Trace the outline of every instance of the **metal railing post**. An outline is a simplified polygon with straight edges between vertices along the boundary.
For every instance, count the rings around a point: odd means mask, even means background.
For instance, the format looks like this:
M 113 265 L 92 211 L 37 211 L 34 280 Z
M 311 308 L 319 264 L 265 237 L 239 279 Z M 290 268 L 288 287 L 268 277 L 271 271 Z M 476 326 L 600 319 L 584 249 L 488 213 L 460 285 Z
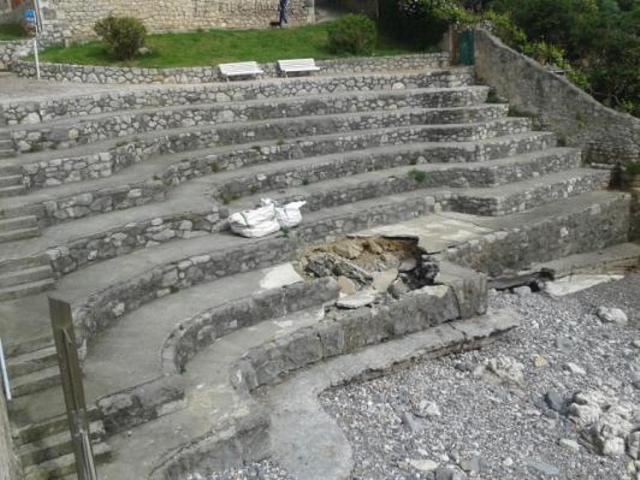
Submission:
M 53 333 L 59 364 L 69 425 L 73 444 L 78 478 L 80 480 L 97 480 L 86 409 L 86 404 L 82 381 L 82 374 L 78 357 L 71 307 L 68 302 L 49 296 L 49 307 Z
M 2 379 L 2 382 L 6 400 L 11 401 L 12 399 L 10 383 L 8 374 L 8 370 L 4 353 L 3 344 L 0 338 L 0 367 Z

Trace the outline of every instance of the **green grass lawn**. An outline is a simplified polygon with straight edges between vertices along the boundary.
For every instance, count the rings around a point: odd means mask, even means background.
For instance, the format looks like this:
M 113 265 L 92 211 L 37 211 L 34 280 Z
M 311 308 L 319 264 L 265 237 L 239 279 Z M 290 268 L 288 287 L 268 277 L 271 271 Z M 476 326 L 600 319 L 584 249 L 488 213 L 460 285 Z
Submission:
M 41 60 L 45 62 L 90 65 L 112 65 L 167 68 L 172 67 L 203 66 L 229 62 L 254 60 L 260 63 L 271 62 L 281 59 L 311 57 L 317 59 L 333 58 L 338 57 L 326 48 L 329 24 L 317 25 L 265 30 L 214 30 L 199 32 L 150 35 L 147 40 L 147 46 L 153 51 L 149 55 L 127 62 L 113 61 L 101 43 L 95 42 L 73 45 L 66 48 L 51 48 L 41 53 Z M 408 48 L 381 37 L 375 53 L 378 56 L 400 54 L 410 52 Z
M 0 41 L 7 41 L 21 39 L 27 36 L 25 31 L 20 24 L 0 24 Z

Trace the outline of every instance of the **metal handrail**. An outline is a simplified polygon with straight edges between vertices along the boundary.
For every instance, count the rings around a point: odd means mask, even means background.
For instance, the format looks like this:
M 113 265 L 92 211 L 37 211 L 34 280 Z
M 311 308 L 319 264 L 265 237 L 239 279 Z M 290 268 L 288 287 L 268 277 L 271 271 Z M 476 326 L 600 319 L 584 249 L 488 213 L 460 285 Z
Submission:
M 12 401 L 11 388 L 8 373 L 4 352 L 2 343 L 2 339 L 0 337 L 0 371 L 1 369 L 3 387 L 7 401 Z

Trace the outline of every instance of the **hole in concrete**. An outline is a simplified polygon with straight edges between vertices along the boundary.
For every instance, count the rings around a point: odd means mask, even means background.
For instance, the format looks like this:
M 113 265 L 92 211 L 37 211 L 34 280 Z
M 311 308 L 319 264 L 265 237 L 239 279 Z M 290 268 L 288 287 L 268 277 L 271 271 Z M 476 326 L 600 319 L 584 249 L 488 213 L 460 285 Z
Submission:
M 307 278 L 336 277 L 341 294 L 348 296 L 363 291 L 368 291 L 373 294 L 388 292 L 396 298 L 406 292 L 434 284 L 439 268 L 435 259 L 420 248 L 416 239 L 375 236 L 363 238 L 359 237 L 342 238 L 333 242 L 306 248 L 299 261 L 298 268 L 301 274 Z

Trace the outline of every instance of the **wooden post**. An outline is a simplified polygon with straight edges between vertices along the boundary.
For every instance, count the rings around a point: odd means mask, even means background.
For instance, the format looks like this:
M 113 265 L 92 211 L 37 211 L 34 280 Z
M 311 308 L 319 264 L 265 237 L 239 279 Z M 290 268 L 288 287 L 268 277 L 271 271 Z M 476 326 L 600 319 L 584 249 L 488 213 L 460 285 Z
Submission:
M 49 296 L 49 307 L 53 333 L 61 376 L 67 414 L 74 452 L 78 480 L 97 480 L 86 409 L 86 404 L 82 381 L 82 374 L 78 357 L 71 308 L 68 302 Z

